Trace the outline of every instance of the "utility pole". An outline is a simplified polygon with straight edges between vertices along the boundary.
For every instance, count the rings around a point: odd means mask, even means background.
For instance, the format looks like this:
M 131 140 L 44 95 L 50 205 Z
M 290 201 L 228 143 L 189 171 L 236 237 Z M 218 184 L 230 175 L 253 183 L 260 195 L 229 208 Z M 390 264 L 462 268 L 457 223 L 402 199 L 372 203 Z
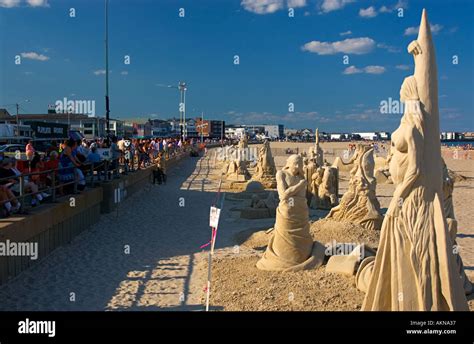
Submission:
M 201 122 L 201 143 L 203 143 L 203 136 L 204 124 L 204 120 L 203 113 L 202 111 Z
M 108 137 L 110 133 L 110 113 L 109 90 L 109 72 L 108 49 L 108 0 L 105 0 L 105 58 L 106 88 L 105 100 L 106 106 L 106 131 Z
M 14 104 L 16 105 L 16 130 L 17 128 L 16 136 L 18 137 L 20 136 L 20 132 L 19 115 L 19 105 L 18 103 Z

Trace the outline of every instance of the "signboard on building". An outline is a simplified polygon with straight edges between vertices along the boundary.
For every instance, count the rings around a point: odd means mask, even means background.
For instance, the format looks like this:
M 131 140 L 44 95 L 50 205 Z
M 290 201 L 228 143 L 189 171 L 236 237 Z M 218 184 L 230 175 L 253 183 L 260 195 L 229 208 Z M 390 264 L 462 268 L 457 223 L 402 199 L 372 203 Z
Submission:
M 195 123 L 195 127 L 197 132 L 200 137 L 202 133 L 203 138 L 204 137 L 209 137 L 210 133 L 210 124 L 208 120 L 201 121 L 203 120 L 199 119 L 196 119 Z
M 25 122 L 30 126 L 32 130 L 32 134 L 34 138 L 52 138 L 50 139 L 59 138 L 68 138 L 68 125 L 59 123 L 41 122 L 32 122 Z

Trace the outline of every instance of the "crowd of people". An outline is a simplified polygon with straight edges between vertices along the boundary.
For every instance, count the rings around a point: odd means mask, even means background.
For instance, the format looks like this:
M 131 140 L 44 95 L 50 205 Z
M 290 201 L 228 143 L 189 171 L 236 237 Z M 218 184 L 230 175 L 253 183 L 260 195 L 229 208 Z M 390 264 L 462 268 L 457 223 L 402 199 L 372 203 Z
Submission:
M 194 139 L 184 140 L 178 138 L 122 139 L 112 136 L 108 138 L 101 138 L 93 140 L 80 139 L 76 140 L 70 138 L 59 143 L 53 139 L 43 153 L 37 150 L 33 141 L 26 143 L 25 151 L 10 157 L 0 152 L 0 217 L 7 217 L 12 214 L 26 212 L 24 203 L 28 202 L 30 206 L 35 207 L 45 200 L 51 197 L 53 193 L 58 196 L 79 192 L 86 188 L 86 177 L 105 179 L 118 178 L 119 174 L 154 166 L 159 175 L 161 180 L 166 180 L 166 166 L 165 161 L 190 147 L 192 152 L 202 149 Z

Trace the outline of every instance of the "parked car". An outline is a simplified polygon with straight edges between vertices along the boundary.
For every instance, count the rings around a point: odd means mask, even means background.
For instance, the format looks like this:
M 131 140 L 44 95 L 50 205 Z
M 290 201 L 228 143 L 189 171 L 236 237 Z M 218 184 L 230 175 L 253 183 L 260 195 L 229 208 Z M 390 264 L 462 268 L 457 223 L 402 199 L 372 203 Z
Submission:
M 24 151 L 25 149 L 25 145 L 15 144 L 8 144 L 0 146 L 0 152 L 7 153 L 14 153 L 19 150 L 20 151 Z

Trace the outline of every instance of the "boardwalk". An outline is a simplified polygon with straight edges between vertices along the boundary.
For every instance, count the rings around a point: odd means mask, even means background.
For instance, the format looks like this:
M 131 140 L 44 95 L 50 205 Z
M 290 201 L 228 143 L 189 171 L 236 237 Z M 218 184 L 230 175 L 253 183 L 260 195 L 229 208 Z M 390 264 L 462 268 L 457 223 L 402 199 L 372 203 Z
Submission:
M 35 266 L 0 288 L 0 310 L 65 310 L 69 311 L 86 310 L 202 310 L 203 281 L 201 277 L 194 278 L 193 269 L 197 260 L 202 258 L 199 247 L 209 240 L 210 232 L 208 225 L 209 207 L 215 197 L 216 180 L 210 182 L 207 178 L 210 172 L 209 158 L 191 159 L 186 160 L 170 172 L 167 185 L 151 185 L 124 201 L 116 212 L 102 216 L 100 222 L 74 239 L 71 244 L 58 249 Z

